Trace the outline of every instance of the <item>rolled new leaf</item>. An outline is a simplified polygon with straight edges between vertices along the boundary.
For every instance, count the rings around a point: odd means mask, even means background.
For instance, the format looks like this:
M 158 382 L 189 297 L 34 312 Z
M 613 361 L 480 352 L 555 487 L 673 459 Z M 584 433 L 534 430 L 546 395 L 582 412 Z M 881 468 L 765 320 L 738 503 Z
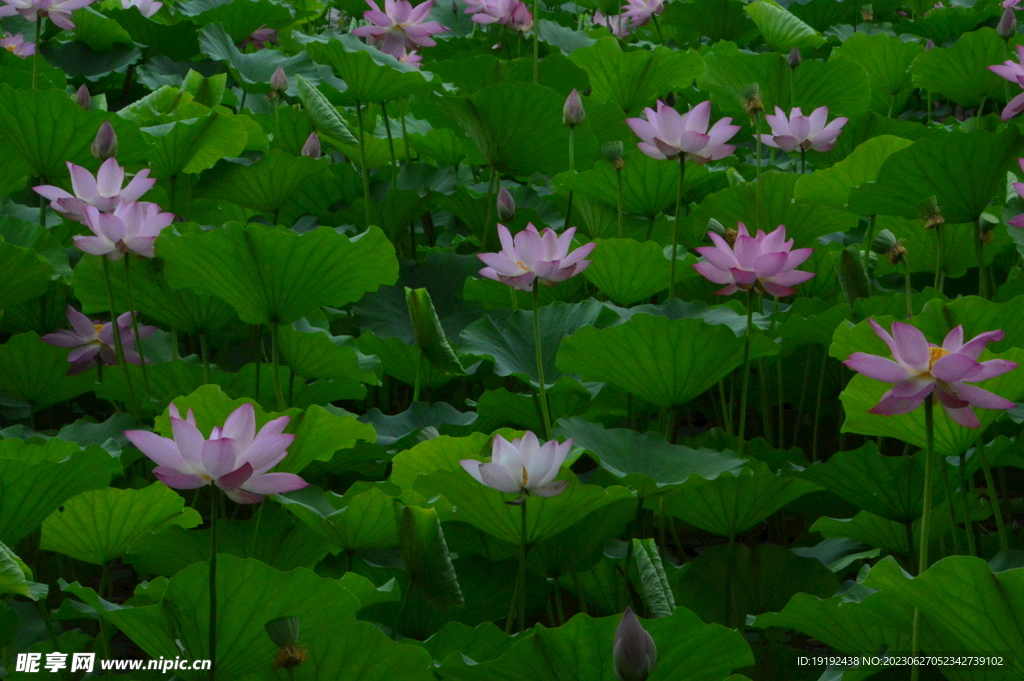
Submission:
M 444 333 L 428 292 L 426 288 L 412 289 L 405 287 L 406 300 L 416 342 L 424 356 L 433 366 L 448 374 L 465 375 L 465 371 Z
M 301 75 L 297 75 L 296 80 L 299 99 L 312 118 L 315 130 L 322 138 L 348 144 L 358 144 L 357 140 L 345 124 L 335 108 L 322 93 Z

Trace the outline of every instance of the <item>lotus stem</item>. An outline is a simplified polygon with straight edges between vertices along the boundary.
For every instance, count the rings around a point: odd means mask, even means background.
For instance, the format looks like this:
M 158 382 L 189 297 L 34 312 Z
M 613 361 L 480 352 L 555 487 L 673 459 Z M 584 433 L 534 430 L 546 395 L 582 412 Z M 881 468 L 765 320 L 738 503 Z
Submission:
M 871 286 L 870 255 L 872 251 L 872 247 L 876 225 L 876 215 L 871 215 L 863 244 L 863 265 L 870 292 Z
M 817 462 L 819 425 L 823 393 L 823 387 L 827 364 L 828 354 L 828 350 L 826 349 L 823 356 L 821 368 L 819 374 L 815 411 L 812 439 L 812 462 Z
M 995 518 L 1001 551 L 1005 551 L 1009 549 L 1008 538 L 1001 509 L 1001 505 L 998 494 L 996 490 L 991 469 L 986 452 L 979 437 L 979 441 L 975 451 L 979 455 L 991 505 L 993 509 L 993 513 Z M 963 465 L 961 472 L 963 476 Z
M 487 208 L 485 220 L 482 226 L 480 238 L 481 246 L 481 251 L 487 251 L 490 231 L 490 226 L 492 214 L 495 204 L 495 195 L 497 192 L 497 185 L 500 181 L 497 176 L 494 166 L 490 166 L 490 172 L 488 181 Z
M 800 150 L 801 162 L 801 174 L 806 174 L 806 151 L 802 146 Z
M 131 254 L 126 254 L 124 258 L 125 267 L 126 289 L 128 309 L 135 312 L 132 316 L 132 326 L 138 352 L 140 356 L 140 366 L 146 392 L 147 398 L 151 397 L 151 393 L 146 366 L 146 359 L 140 335 L 137 314 L 133 301 L 130 268 Z
M 986 299 L 989 297 L 989 288 L 988 283 L 987 268 L 984 261 L 984 235 L 981 229 L 982 218 L 979 216 L 975 222 L 975 249 L 978 267 L 979 277 L 979 296 Z
M 271 322 L 271 338 L 272 348 L 271 352 L 272 358 L 272 372 L 278 411 L 284 411 L 286 407 L 279 369 L 280 368 L 279 351 L 279 324 L 276 322 Z
M 39 62 L 43 45 L 43 29 L 45 20 L 41 12 L 37 12 L 36 23 L 35 48 L 33 54 L 32 83 L 32 89 L 37 89 L 38 80 Z
M 411 164 L 410 152 L 407 129 L 404 111 L 404 98 L 397 99 L 401 128 L 406 166 Z
M 421 388 L 422 376 L 422 369 L 423 353 L 422 348 L 418 348 L 415 378 L 414 381 L 414 387 L 412 401 L 414 403 L 419 401 Z
M 533 5 L 533 34 L 534 40 L 533 81 L 534 85 L 539 83 L 539 31 L 540 27 L 539 4 L 539 0 L 534 0 Z
M 112 659 L 112 652 L 110 646 L 109 634 L 106 619 L 101 613 L 99 619 L 101 642 L 104 655 L 107 659 Z M 99 591 L 99 596 L 104 599 L 110 600 L 108 594 L 111 581 L 111 574 L 110 563 L 106 562 L 102 567 Z
M 521 515 L 521 540 L 519 549 L 519 570 L 518 579 L 520 586 L 518 593 L 518 607 L 520 632 L 525 632 L 527 626 L 525 604 L 526 600 L 525 596 L 526 590 L 527 534 L 527 521 L 526 500 L 525 495 L 520 503 Z
M 217 652 L 216 644 L 217 580 L 217 520 L 220 491 L 215 485 L 212 489 L 210 509 L 210 528 L 211 532 L 210 549 L 210 563 L 209 586 L 210 605 L 209 610 L 209 653 L 211 664 L 207 681 L 215 681 L 216 676 Z
M 670 267 L 670 282 L 668 296 L 669 301 L 675 297 L 676 266 L 677 258 L 679 226 L 683 215 L 683 206 L 682 199 L 685 177 L 685 153 L 680 153 L 679 157 L 680 177 L 679 184 L 677 190 L 675 213 L 675 221 L 673 225 L 672 240 L 672 247 Z
M 656 14 L 652 14 L 652 19 L 658 35 L 659 41 L 663 43 L 665 42 L 658 18 Z
M 762 184 L 761 180 L 762 166 L 761 114 L 757 113 L 755 116 L 755 122 L 756 132 L 755 136 L 756 154 L 756 186 L 755 195 L 757 214 L 757 228 L 762 230 Z
M 365 222 L 367 229 L 371 223 L 371 213 L 368 169 L 366 165 L 365 138 L 364 137 L 364 126 L 362 114 L 362 105 L 360 101 L 356 100 L 356 107 L 359 138 L 360 167 L 364 196 L 364 204 Z
M 926 440 L 923 501 L 919 543 L 919 555 L 917 575 L 923 574 L 928 569 L 928 554 L 930 533 L 934 447 L 934 409 L 933 396 L 929 396 L 924 400 Z M 915 608 L 913 617 L 912 640 L 912 656 L 916 657 L 920 651 L 920 610 Z M 915 681 L 919 678 L 920 670 L 918 664 L 913 664 L 910 677 Z
M 718 383 L 718 388 L 721 407 L 723 414 L 723 426 L 728 436 L 732 436 L 732 410 L 729 402 L 727 402 L 724 385 L 724 380 L 720 380 Z
M 752 326 L 753 304 L 753 290 L 747 290 L 747 315 L 744 345 L 743 370 L 741 389 L 737 454 L 742 457 L 745 444 L 745 437 L 746 417 L 750 367 L 750 350 Z
M 134 418 L 138 420 L 140 416 L 139 407 L 128 365 L 125 358 L 117 315 L 115 308 L 113 293 L 110 277 L 108 257 L 100 256 L 102 260 L 104 276 L 108 300 L 108 306 L 110 310 L 112 330 L 114 338 L 115 350 L 118 362 L 122 366 L 131 403 L 132 414 Z
M 624 237 L 623 210 L 622 205 L 622 172 L 620 168 L 616 168 L 617 184 L 617 213 L 618 235 L 620 239 Z
M 46 229 L 46 216 L 48 201 L 43 197 L 39 195 L 39 220 L 41 228 Z M 39 182 L 41 184 L 45 184 L 45 178 L 40 175 Z
M 256 557 L 257 538 L 258 538 L 264 505 L 261 501 L 255 514 L 255 519 L 254 528 L 251 537 L 249 548 L 248 557 Z
M 211 380 L 210 357 L 207 336 L 204 332 L 199 334 L 201 356 L 203 364 L 204 378 L 204 385 L 209 384 Z
M 780 449 L 785 449 L 784 444 L 785 437 L 784 428 L 785 421 L 784 398 L 784 376 L 782 356 L 781 351 L 777 356 L 777 367 L 778 380 L 777 389 L 779 429 L 778 434 L 778 444 Z M 775 295 L 774 300 L 775 305 L 773 322 L 776 327 L 776 333 L 778 333 L 779 318 L 781 315 L 781 310 L 779 298 Z
M 539 282 L 535 279 L 533 285 L 532 297 L 533 307 L 533 318 L 535 349 L 538 377 L 538 383 L 539 389 L 538 394 L 541 419 L 542 419 L 544 440 L 550 439 L 551 426 L 550 417 L 546 395 L 546 384 L 544 375 L 543 358 L 539 314 L 539 292 L 538 288 Z
M 575 175 L 574 164 L 574 137 L 575 127 L 569 127 L 569 172 Z M 570 188 L 568 195 L 566 214 L 563 229 L 568 229 L 570 225 L 573 202 L 573 192 Z
M 936 252 L 935 277 L 934 286 L 941 294 L 943 286 L 943 279 L 942 275 L 943 267 L 943 248 L 941 226 L 935 226 L 936 246 Z
M 382 106 L 384 123 L 388 142 L 392 169 L 392 186 L 396 191 L 398 187 L 398 168 L 390 122 L 386 107 L 386 103 L 383 103 Z
M 905 293 L 907 308 L 907 319 L 910 319 L 913 315 L 911 276 L 909 262 L 904 255 L 902 263 L 904 268 Z
M 946 497 L 950 517 L 951 527 L 951 532 L 953 540 L 953 550 L 956 555 L 961 554 L 962 549 L 958 535 L 958 524 L 956 516 L 956 511 L 953 504 L 952 490 L 949 479 L 948 470 L 945 460 L 942 461 L 942 475 L 943 491 Z M 970 547 L 969 555 L 975 555 L 973 548 L 973 538 L 970 527 L 970 523 L 965 498 L 961 493 L 960 498 L 967 533 L 970 538 L 968 543 Z
M 261 325 L 257 324 L 253 326 L 253 343 L 256 369 L 255 374 L 255 399 L 258 403 L 260 399 L 260 387 L 263 349 L 262 344 L 262 329 Z

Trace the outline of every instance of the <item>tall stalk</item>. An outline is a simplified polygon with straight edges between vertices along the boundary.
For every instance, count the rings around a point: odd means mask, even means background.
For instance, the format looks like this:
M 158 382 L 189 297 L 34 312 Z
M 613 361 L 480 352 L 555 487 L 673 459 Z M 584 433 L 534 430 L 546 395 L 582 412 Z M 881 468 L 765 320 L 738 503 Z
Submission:
M 534 338 L 539 390 L 538 399 L 543 428 L 544 440 L 550 439 L 551 428 L 550 417 L 546 395 L 546 384 L 544 375 L 543 356 L 539 315 L 539 282 L 535 278 L 532 291 Z
M 218 507 L 220 503 L 220 490 L 215 485 L 212 489 L 210 509 L 210 527 L 211 531 L 209 577 L 209 596 L 210 600 L 209 615 L 209 654 L 211 663 L 208 677 L 208 681 L 215 681 L 217 658 L 217 638 L 216 634 L 217 602 L 217 524 Z
M 741 387 L 740 408 L 738 431 L 738 445 L 737 452 L 739 456 L 743 455 L 745 444 L 745 432 L 750 366 L 750 353 L 753 307 L 753 290 L 747 290 L 747 312 L 746 329 L 744 342 L 743 371 Z
M 574 138 L 575 126 L 569 126 L 569 173 L 575 175 L 574 162 Z M 563 228 L 567 229 L 570 225 L 573 202 L 573 192 L 571 188 L 568 194 L 566 214 Z
M 930 533 L 934 447 L 934 409 L 933 396 L 928 396 L 924 401 L 925 414 L 926 446 L 922 516 L 920 526 L 918 576 L 928 569 L 928 554 Z M 912 638 L 912 656 L 917 657 L 920 651 L 920 610 L 915 608 L 913 617 Z M 913 664 L 911 672 L 911 680 L 915 681 L 919 678 L 920 670 L 919 665 Z
M 539 84 L 539 30 L 540 26 L 539 5 L 539 0 L 534 0 L 533 5 L 533 31 L 534 43 L 533 66 L 533 84 Z
M 136 343 L 136 347 L 141 359 L 140 365 L 147 397 L 148 398 L 151 394 L 148 378 L 145 355 L 141 339 L 137 317 L 137 313 L 132 316 L 132 327 Z M 125 264 L 126 292 L 128 309 L 134 311 L 135 307 L 133 301 L 130 268 L 131 254 L 126 254 L 123 260 Z
M 975 223 L 975 250 L 979 274 L 979 296 L 986 299 L 989 297 L 989 292 L 987 268 L 984 262 L 984 248 L 983 233 L 981 229 L 982 218 L 979 216 Z
M 359 138 L 360 167 L 364 197 L 364 207 L 366 228 L 371 225 L 371 212 L 368 170 L 366 163 L 365 141 L 364 134 L 364 126 L 362 114 L 362 104 L 358 99 L 355 105 L 356 107 Z
M 43 31 L 45 20 L 42 14 L 37 11 L 36 24 L 35 47 L 33 55 L 32 82 L 32 89 L 37 89 L 38 80 L 39 62 L 43 45 Z
M 392 186 L 396 191 L 398 187 L 398 164 L 395 152 L 390 122 L 386 107 L 386 103 L 382 103 L 382 107 L 385 129 L 388 142 L 392 169 Z
M 617 213 L 618 235 L 620 239 L 624 237 L 623 211 L 622 202 L 622 169 L 616 165 L 617 189 Z
M 279 369 L 280 365 L 279 354 L 279 324 L 276 322 L 271 322 L 271 340 L 272 346 L 271 350 L 273 379 L 278 410 L 283 412 L 286 407 Z
M 139 407 L 132 379 L 124 353 L 117 313 L 115 309 L 113 293 L 110 276 L 108 258 L 100 255 L 103 265 L 103 270 L 111 319 L 112 330 L 114 338 L 115 351 L 118 363 L 122 366 L 131 403 L 132 416 L 137 420 L 140 416 Z
M 487 210 L 485 220 L 481 230 L 480 239 L 482 251 L 486 251 L 488 246 L 491 219 L 495 204 L 495 194 L 497 193 L 496 184 L 500 183 L 497 177 L 496 171 L 493 165 L 490 168 L 490 173 L 488 181 L 487 206 Z
M 1000 504 L 999 497 L 995 487 L 991 468 L 983 446 L 979 438 L 979 441 L 975 451 L 980 457 L 982 468 L 991 505 L 993 509 L 1001 551 L 1005 551 L 1009 549 L 1008 539 Z
M 669 287 L 668 298 L 671 299 L 675 297 L 675 291 L 676 269 L 679 227 L 683 212 L 683 204 L 682 199 L 685 177 L 685 163 L 686 153 L 680 153 L 679 157 L 680 177 L 677 192 L 675 212 L 675 221 L 673 226 L 672 239 L 672 247 L 670 267 L 670 283 Z

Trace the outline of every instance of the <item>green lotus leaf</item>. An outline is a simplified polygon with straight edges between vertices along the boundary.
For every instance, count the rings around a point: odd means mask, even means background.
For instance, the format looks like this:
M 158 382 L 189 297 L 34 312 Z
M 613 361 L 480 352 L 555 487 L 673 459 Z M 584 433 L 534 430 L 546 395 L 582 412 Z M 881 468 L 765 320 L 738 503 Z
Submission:
M 823 36 L 772 0 L 759 0 L 748 5 L 744 9 L 764 37 L 770 49 L 785 54 L 794 48 L 803 49 L 812 49 L 821 45 L 825 40 Z
M 68 367 L 68 350 L 43 343 L 35 332 L 27 332 L 12 336 L 0 349 L 0 389 L 38 410 L 69 400 L 93 389 L 96 375 L 94 368 L 71 377 L 67 376 Z
M 344 496 L 312 486 L 280 496 L 280 500 L 285 508 L 339 549 L 348 552 L 363 551 L 393 547 L 400 543 L 393 505 L 393 497 L 376 488 L 356 492 L 351 490 Z
M 911 65 L 917 56 L 923 52 L 922 46 L 915 42 L 905 42 L 897 37 L 881 33 L 873 35 L 858 32 L 854 34 L 833 51 L 829 59 L 844 58 L 858 64 L 867 72 L 871 80 L 872 100 L 871 109 L 879 114 L 900 115 L 911 93 L 912 85 Z
M 183 173 L 195 174 L 212 167 L 222 158 L 239 156 L 246 147 L 249 138 L 245 126 L 233 116 L 217 112 L 211 112 L 197 118 L 148 127 L 141 129 L 149 138 L 152 146 L 150 166 L 151 176 L 161 179 L 175 177 Z
M 1005 44 L 994 29 L 985 27 L 962 35 L 952 47 L 935 49 L 920 53 L 914 60 L 911 69 L 915 86 L 941 95 L 964 106 L 976 107 L 985 99 L 1001 88 L 1004 81 L 1000 76 L 988 70 L 989 65 L 998 64 L 1006 59 Z
M 826 204 L 840 208 L 846 208 L 851 190 L 863 184 L 876 181 L 880 170 L 886 159 L 894 153 L 912 145 L 911 141 L 890 135 L 879 135 L 868 140 L 857 147 L 849 156 L 830 167 L 805 175 L 801 175 L 796 184 L 793 194 L 796 201 L 801 203 Z
M 339 40 L 332 40 L 326 43 L 311 42 L 306 45 L 306 49 L 313 60 L 330 67 L 347 86 L 339 103 L 350 105 L 356 102 L 379 102 L 406 97 L 429 90 L 431 86 L 429 76 L 418 69 L 363 43 L 350 34 Z

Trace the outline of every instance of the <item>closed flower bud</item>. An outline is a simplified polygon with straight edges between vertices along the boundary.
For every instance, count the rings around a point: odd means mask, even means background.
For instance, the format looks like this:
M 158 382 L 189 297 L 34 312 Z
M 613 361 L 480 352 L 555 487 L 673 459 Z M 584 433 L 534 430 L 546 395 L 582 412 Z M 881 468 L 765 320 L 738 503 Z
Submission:
M 514 200 L 510 193 L 503 186 L 499 191 L 497 197 L 497 214 L 500 222 L 505 223 L 512 221 L 514 219 L 516 211 L 516 205 Z
M 788 65 L 793 69 L 797 68 L 801 62 L 801 55 L 798 47 L 794 47 L 791 51 L 788 56 Z
M 270 85 L 272 90 L 277 93 L 283 93 L 288 88 L 289 82 L 288 78 L 283 68 L 279 66 L 272 75 L 270 81 Z
M 627 607 L 616 631 L 613 647 L 614 672 L 618 681 L 646 681 L 656 665 L 657 657 L 656 647 L 652 638 L 646 631 L 631 609 Z
M 109 121 L 104 121 L 97 134 L 91 147 L 91 152 L 94 157 L 104 161 L 115 156 L 118 149 L 118 143 L 116 134 Z
M 86 110 L 89 110 L 91 102 L 91 97 L 87 87 L 84 83 L 76 92 L 75 101 L 79 106 Z
M 321 145 L 319 138 L 316 132 L 312 132 L 301 149 L 301 155 L 315 159 L 320 158 L 322 154 Z
M 575 88 L 567 98 L 563 108 L 563 124 L 573 128 L 583 123 L 586 117 L 581 98 L 577 90 Z
M 300 618 L 291 616 L 277 618 L 266 623 L 265 628 L 270 638 L 276 646 L 281 647 L 296 643 L 298 640 L 300 629 Z
M 929 38 L 926 42 L 924 49 L 926 51 L 928 51 L 934 48 L 935 48 L 935 44 L 934 40 Z
M 1006 8 L 996 27 L 996 31 L 1000 37 L 1007 41 L 1015 35 L 1017 31 L 1017 22 L 1014 10 L 1010 8 Z

